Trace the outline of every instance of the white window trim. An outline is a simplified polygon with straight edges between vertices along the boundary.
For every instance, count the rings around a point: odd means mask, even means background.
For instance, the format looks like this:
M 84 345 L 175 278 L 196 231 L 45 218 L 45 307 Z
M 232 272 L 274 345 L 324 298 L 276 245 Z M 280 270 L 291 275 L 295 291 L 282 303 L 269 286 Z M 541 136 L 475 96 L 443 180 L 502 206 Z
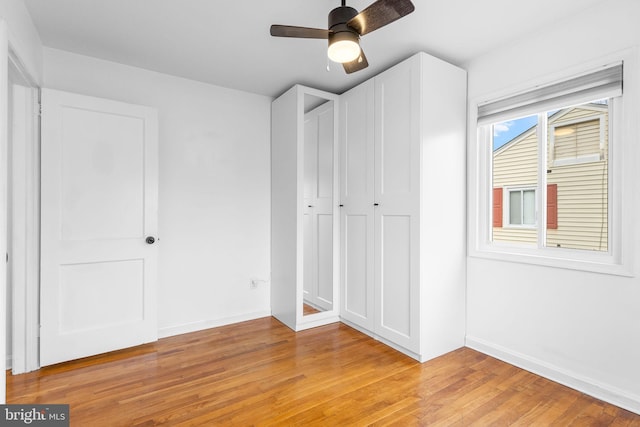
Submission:
M 524 229 L 533 230 L 537 229 L 538 219 L 538 192 L 536 186 L 508 186 L 503 188 L 503 228 L 514 229 Z M 535 220 L 534 224 L 510 224 L 510 193 L 517 191 L 527 191 L 533 189 L 535 197 L 535 207 L 534 214 Z
M 636 233 L 634 217 L 640 205 L 634 189 L 636 182 L 640 181 L 640 172 L 635 162 L 640 154 L 640 147 L 632 142 L 638 139 L 640 131 L 636 118 L 640 115 L 640 103 L 635 101 L 640 98 L 640 75 L 636 77 L 640 68 L 639 48 L 632 48 L 566 71 L 557 73 L 551 78 L 530 79 L 520 87 L 499 91 L 469 100 L 468 167 L 468 254 L 473 257 L 607 274 L 634 277 L 636 267 L 633 263 Z M 484 149 L 479 141 L 490 140 L 490 129 L 486 126 L 478 126 L 478 106 L 488 99 L 495 99 L 552 82 L 571 78 L 579 73 L 614 61 L 624 61 L 625 94 L 610 105 L 609 168 L 610 189 L 609 194 L 609 253 L 600 253 L 562 248 L 533 247 L 505 245 L 491 242 L 492 223 L 491 219 L 492 205 L 492 149 Z M 546 222 L 546 198 L 544 192 L 538 199 L 539 221 Z M 545 156 L 540 162 L 539 173 L 546 172 L 546 143 Z M 540 227 L 539 241 L 546 241 L 546 227 Z M 540 133 L 547 129 L 538 129 Z
M 554 154 L 555 142 L 555 130 L 557 127 L 561 127 L 588 122 L 589 121 L 598 120 L 599 124 L 599 132 L 600 130 L 599 142 L 600 150 L 604 150 L 605 140 L 605 130 L 602 125 L 605 115 L 603 114 L 597 114 L 583 117 L 569 121 L 555 122 L 549 125 L 551 127 L 550 144 L 550 152 Z M 558 166 L 575 165 L 596 162 L 603 160 L 602 156 L 599 154 L 592 154 L 590 155 L 579 156 L 574 158 L 553 159 L 553 167 Z

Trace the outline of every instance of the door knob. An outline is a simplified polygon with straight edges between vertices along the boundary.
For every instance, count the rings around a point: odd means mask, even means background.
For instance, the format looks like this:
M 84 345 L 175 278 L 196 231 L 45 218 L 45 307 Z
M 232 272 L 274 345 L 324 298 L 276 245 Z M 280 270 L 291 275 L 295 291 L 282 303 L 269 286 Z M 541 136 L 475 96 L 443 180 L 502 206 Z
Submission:
M 155 242 L 155 238 L 151 236 L 148 236 L 145 240 L 147 244 L 153 244 Z

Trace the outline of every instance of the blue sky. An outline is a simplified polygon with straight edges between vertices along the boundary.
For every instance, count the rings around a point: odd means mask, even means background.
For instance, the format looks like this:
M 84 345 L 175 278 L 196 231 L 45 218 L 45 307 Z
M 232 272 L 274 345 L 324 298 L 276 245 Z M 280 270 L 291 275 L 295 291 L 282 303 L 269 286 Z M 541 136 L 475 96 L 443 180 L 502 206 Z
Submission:
M 537 115 L 532 115 L 524 118 L 516 119 L 494 124 L 493 127 L 493 149 L 496 150 L 523 132 L 536 125 L 537 121 Z

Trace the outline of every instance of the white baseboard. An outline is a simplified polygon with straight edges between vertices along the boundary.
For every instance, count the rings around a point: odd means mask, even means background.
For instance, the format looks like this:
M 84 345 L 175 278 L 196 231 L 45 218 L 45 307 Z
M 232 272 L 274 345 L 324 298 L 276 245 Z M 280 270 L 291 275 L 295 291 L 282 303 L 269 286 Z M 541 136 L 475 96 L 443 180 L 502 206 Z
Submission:
M 12 355 L 7 355 L 6 358 L 6 362 L 5 369 L 8 370 L 12 370 Z
M 271 310 L 264 310 L 266 311 L 255 312 L 229 317 L 217 319 L 206 320 L 180 325 L 161 328 L 158 331 L 158 338 L 163 338 L 207 329 L 255 319 L 271 316 Z
M 466 336 L 466 346 L 473 349 L 556 382 L 591 396 L 640 415 L 640 397 L 606 384 L 602 383 L 548 363 L 483 340 Z

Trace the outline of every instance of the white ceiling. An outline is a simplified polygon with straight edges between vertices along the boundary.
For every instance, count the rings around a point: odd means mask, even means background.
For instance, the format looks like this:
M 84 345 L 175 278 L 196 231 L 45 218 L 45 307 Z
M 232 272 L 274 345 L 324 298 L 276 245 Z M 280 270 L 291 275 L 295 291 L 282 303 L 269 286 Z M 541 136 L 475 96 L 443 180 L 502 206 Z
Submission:
M 222 86 L 270 96 L 277 96 L 294 84 L 299 83 L 339 94 L 418 51 L 424 51 L 461 66 L 479 55 L 546 28 L 574 15 L 577 11 L 609 0 L 542 0 L 530 1 L 496 0 L 413 0 L 416 10 L 411 15 L 363 37 L 361 44 L 371 65 L 365 70 L 347 76 L 339 64 L 332 64 L 328 72 L 325 40 L 274 38 L 269 35 L 270 24 L 279 24 L 326 28 L 328 11 L 340 5 L 339 0 L 153 0 L 25 0 L 44 45 L 55 48 Z M 348 0 L 347 4 L 361 11 L 374 0 Z

